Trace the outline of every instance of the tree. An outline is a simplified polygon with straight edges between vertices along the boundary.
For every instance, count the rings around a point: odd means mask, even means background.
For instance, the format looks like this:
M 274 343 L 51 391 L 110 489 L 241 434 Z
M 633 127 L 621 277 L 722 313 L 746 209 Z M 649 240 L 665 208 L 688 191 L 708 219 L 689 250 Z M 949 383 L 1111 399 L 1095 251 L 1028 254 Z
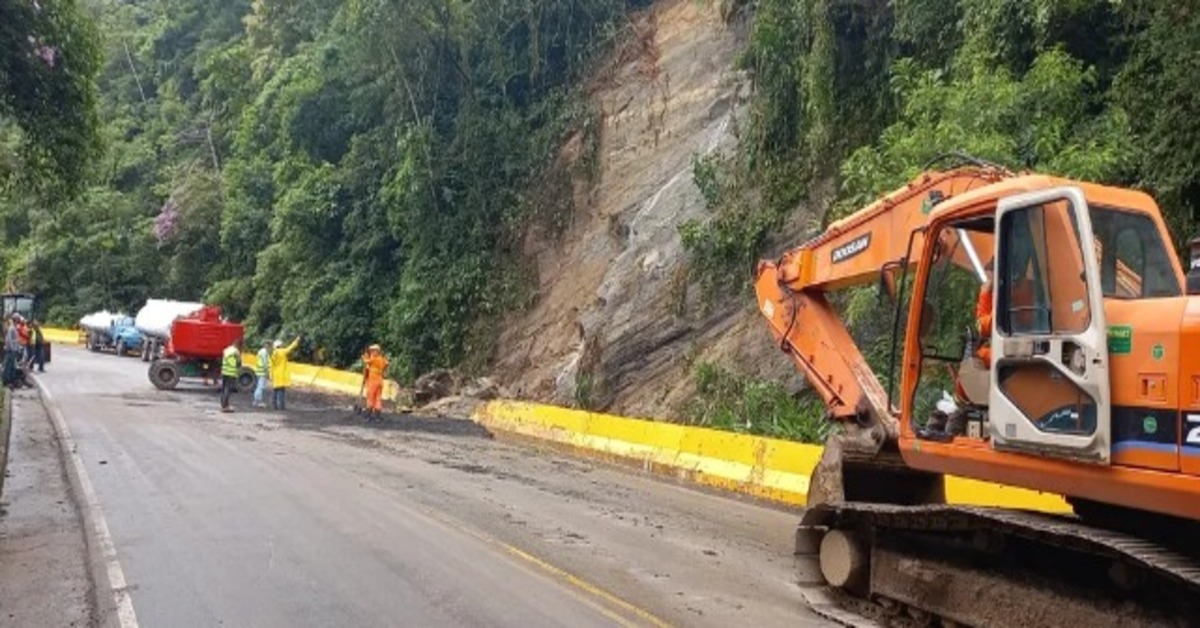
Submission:
M 17 179 L 53 196 L 71 196 L 84 188 L 89 167 L 101 150 L 95 81 L 101 62 L 94 25 L 75 0 L 44 2 L 24 0 L 0 0 L 0 133 L 17 134 L 20 165 L 0 161 L 0 181 Z

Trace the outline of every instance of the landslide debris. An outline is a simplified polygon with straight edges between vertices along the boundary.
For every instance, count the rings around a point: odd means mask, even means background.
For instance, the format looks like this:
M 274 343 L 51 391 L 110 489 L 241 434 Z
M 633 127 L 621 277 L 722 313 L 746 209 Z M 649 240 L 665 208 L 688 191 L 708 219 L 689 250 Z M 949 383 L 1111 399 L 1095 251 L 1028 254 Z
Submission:
M 411 395 L 413 409 L 423 414 L 448 417 L 469 417 L 479 403 L 509 396 L 506 390 L 490 377 L 467 377 L 452 369 L 439 369 L 423 375 L 414 383 Z

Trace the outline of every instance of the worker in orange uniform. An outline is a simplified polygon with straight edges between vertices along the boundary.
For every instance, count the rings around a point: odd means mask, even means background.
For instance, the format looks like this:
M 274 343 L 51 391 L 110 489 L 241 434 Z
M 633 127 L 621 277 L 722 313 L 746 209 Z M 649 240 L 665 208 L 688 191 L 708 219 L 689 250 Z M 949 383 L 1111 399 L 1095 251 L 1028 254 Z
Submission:
M 367 422 L 382 421 L 382 398 L 385 372 L 391 362 L 383 354 L 381 348 L 378 344 L 372 344 L 362 358 L 364 369 L 364 377 L 367 394 Z
M 985 267 L 986 278 L 980 289 L 975 310 L 975 315 L 980 336 L 979 346 L 975 355 L 983 361 L 985 368 L 991 368 L 991 352 L 990 341 L 992 333 L 993 301 L 994 290 L 993 285 L 993 263 L 989 262 Z

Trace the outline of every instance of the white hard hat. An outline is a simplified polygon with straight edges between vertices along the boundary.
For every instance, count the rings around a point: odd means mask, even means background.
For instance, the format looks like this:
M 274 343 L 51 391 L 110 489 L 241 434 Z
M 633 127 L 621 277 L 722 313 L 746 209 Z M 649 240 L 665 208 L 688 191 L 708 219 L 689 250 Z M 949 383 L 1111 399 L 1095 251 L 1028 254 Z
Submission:
M 282 341 L 278 339 L 274 341 L 273 345 L 275 348 L 279 348 L 283 346 L 283 345 Z

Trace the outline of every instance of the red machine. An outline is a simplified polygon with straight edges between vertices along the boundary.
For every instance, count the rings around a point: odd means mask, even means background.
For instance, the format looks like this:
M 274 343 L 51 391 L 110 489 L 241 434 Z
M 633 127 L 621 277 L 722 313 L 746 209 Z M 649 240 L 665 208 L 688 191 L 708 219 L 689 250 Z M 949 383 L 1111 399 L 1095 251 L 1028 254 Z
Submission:
M 163 357 L 152 362 L 149 371 L 149 378 L 156 388 L 165 390 L 174 389 L 181 379 L 185 377 L 216 381 L 221 377 L 221 361 L 224 350 L 232 344 L 244 338 L 243 325 L 223 320 L 219 306 L 208 306 L 189 316 L 175 320 L 171 327 L 171 335 Z M 257 377 L 252 369 L 243 366 L 238 373 L 238 389 L 249 389 L 255 387 Z

